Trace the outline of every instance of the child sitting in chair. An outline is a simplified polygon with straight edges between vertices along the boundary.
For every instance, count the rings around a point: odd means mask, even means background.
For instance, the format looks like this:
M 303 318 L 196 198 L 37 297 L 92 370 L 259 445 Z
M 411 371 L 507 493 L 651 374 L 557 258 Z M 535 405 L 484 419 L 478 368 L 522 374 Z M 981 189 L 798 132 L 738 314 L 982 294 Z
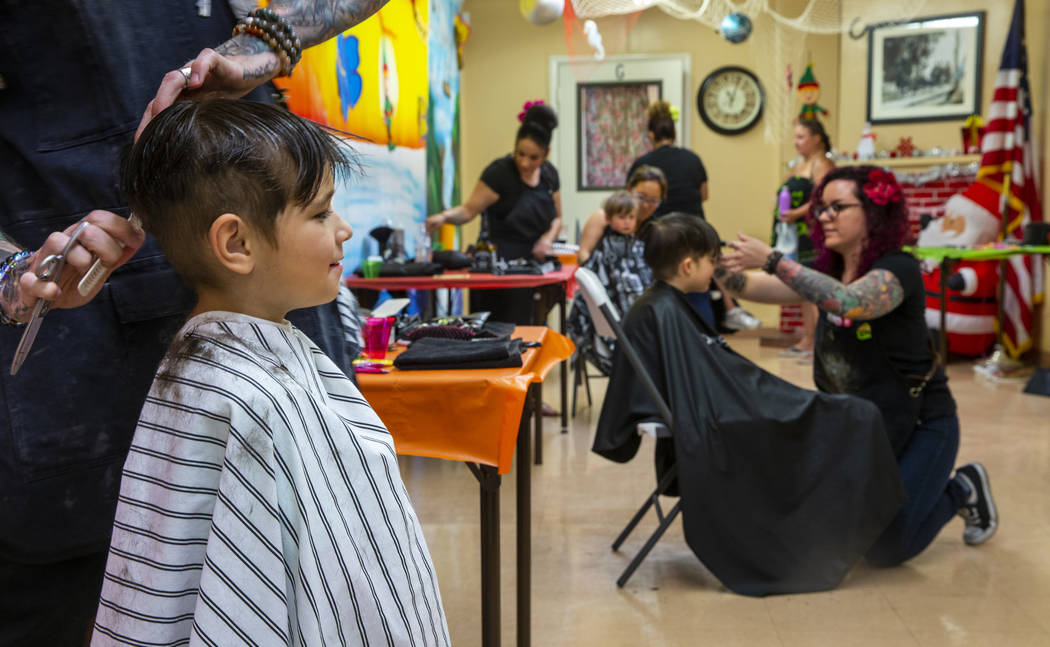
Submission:
M 714 229 L 698 216 L 672 213 L 650 224 L 643 233 L 645 259 L 657 280 L 634 304 L 624 319 L 621 349 L 629 343 L 639 361 L 635 365 L 625 352 L 616 353 L 592 451 L 619 463 L 632 459 L 640 445 L 637 424 L 660 418 L 660 408 L 638 377 L 643 370 L 651 377 L 674 419 L 664 421 L 672 436 L 657 440 L 657 471 L 660 478 L 675 469 L 676 481 L 659 494 L 679 494 L 686 540 L 701 562 L 732 591 L 747 595 L 817 591 L 835 587 L 894 517 L 904 498 L 896 462 L 876 406 L 858 397 L 825 394 L 797 387 L 765 371 L 734 352 L 696 312 L 685 295 L 707 289 L 719 259 L 720 241 Z
M 652 282 L 652 274 L 643 257 L 644 245 L 635 235 L 637 220 L 638 203 L 630 192 L 620 190 L 611 195 L 603 204 L 607 223 L 603 235 L 582 267 L 592 270 L 601 282 L 618 312 L 625 313 L 635 301 Z M 600 341 L 595 338 L 595 330 L 582 295 L 576 295 L 568 319 L 568 334 L 580 351 L 580 357 L 584 357 L 606 374 L 611 370 L 615 339 L 603 337 Z
M 150 123 L 123 163 L 122 184 L 130 204 L 182 277 L 196 289 L 199 301 L 161 363 L 139 420 L 124 471 L 93 643 L 256 645 L 385 644 L 448 645 L 449 638 L 435 572 L 419 523 L 399 474 L 392 437 L 354 385 L 307 337 L 284 319 L 290 310 L 332 301 L 340 288 L 342 247 L 353 232 L 331 207 L 335 179 L 354 168 L 350 153 L 339 140 L 289 112 L 259 103 L 218 99 L 172 105 Z

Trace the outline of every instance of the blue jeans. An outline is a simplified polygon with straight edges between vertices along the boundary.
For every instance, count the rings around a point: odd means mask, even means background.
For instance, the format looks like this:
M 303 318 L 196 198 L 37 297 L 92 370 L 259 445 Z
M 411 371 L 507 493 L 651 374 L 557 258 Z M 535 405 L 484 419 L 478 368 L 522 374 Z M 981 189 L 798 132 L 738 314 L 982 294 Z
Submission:
M 951 477 L 959 444 L 959 420 L 955 415 L 919 423 L 898 459 L 900 474 L 907 496 L 907 502 L 866 555 L 868 562 L 876 566 L 894 566 L 914 557 L 927 547 L 941 530 L 955 515 L 965 501 L 967 493 L 963 486 Z
M 686 294 L 687 299 L 697 313 L 714 329 L 716 329 L 716 325 L 714 313 L 711 303 L 710 292 L 698 292 Z

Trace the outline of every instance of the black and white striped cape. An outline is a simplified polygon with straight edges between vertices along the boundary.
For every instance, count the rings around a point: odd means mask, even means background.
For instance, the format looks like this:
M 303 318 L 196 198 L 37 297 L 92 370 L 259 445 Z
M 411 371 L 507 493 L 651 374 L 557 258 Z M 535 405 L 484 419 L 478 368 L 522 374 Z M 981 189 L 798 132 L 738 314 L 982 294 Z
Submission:
M 416 516 L 398 471 L 392 437 L 356 388 L 306 336 L 293 327 L 237 314 L 210 312 L 188 321 L 159 369 L 139 420 L 124 472 L 100 605 L 92 645 L 407 645 L 448 645 L 449 638 L 435 572 Z

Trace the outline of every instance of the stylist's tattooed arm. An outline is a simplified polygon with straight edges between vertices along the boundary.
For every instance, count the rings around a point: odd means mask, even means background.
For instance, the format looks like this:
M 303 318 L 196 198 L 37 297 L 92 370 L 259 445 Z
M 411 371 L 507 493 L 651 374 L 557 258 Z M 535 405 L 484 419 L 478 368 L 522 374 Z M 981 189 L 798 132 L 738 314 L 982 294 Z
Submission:
M 860 278 L 847 285 L 829 276 L 785 258 L 779 261 L 776 267 L 776 276 L 800 295 L 817 305 L 820 309 L 842 317 L 860 320 L 874 319 L 889 313 L 903 302 L 903 289 L 897 277 L 890 271 L 883 269 L 872 270 Z
M 386 4 L 387 0 L 273 0 L 268 8 L 287 20 L 299 38 L 304 49 L 324 41 L 358 24 L 378 11 Z
M 730 292 L 734 294 L 740 294 L 744 292 L 747 284 L 747 276 L 743 273 L 731 273 L 723 267 L 720 267 L 715 270 L 714 277 Z
M 274 0 L 268 7 L 287 21 L 299 39 L 304 49 L 322 42 L 358 24 L 379 10 L 389 0 Z M 270 47 L 258 37 L 240 33 L 214 49 L 225 57 L 249 57 L 270 53 Z M 265 56 L 260 61 L 244 64 L 243 76 L 245 80 L 257 79 L 268 80 L 279 72 L 279 60 L 274 56 Z

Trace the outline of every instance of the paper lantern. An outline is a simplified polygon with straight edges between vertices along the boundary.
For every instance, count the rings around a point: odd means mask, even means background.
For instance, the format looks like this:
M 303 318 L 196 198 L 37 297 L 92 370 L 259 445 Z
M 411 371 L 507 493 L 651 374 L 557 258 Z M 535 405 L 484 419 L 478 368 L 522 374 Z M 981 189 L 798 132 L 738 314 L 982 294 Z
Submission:
M 535 25 L 547 25 L 559 19 L 562 15 L 564 7 L 564 0 L 519 0 L 519 7 L 524 18 Z

